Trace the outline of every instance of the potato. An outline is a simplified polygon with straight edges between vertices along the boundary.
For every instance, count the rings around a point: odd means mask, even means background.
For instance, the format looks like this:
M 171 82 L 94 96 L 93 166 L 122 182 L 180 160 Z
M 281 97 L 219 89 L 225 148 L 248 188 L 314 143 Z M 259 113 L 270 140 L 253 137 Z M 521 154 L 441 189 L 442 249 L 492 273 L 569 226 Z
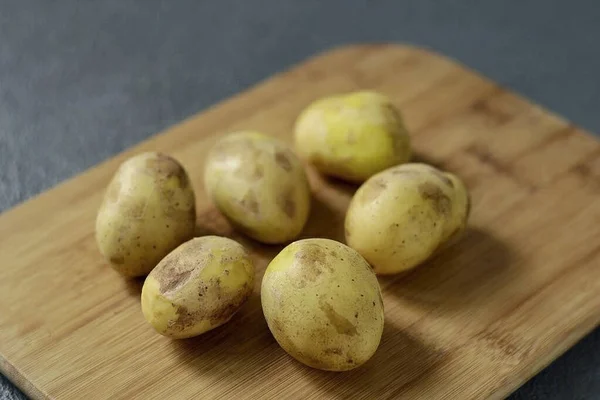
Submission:
M 303 239 L 288 245 L 270 263 L 263 278 L 261 292 L 262 307 L 270 330 L 281 347 L 292 356 L 306 365 L 323 370 L 340 371 L 356 368 L 366 362 L 375 352 L 381 340 L 384 322 L 383 303 L 379 284 L 370 266 L 356 251 L 341 243 L 327 239 Z
M 463 231 L 467 222 L 470 205 L 469 196 L 466 188 L 459 178 L 452 174 L 443 172 L 429 165 L 417 163 L 412 163 L 393 167 L 372 177 L 359 188 L 352 200 L 347 212 L 345 221 L 346 243 L 360 253 L 373 267 L 377 274 L 393 274 L 413 268 L 429 258 L 438 248 Z
M 165 257 L 147 277 L 142 288 L 142 311 L 144 316 L 157 332 L 165 336 L 177 339 L 195 336 L 228 322 L 249 297 L 253 290 L 255 270 L 252 260 L 242 245 L 230 239 L 216 236 L 204 236 L 187 241 Z
M 148 274 L 164 256 L 176 247 L 193 236 L 196 216 L 195 209 L 195 197 L 187 173 L 178 162 L 169 156 L 159 153 L 149 152 L 134 156 L 122 164 L 108 186 L 96 219 L 96 241 L 101 253 L 115 270 L 128 277 L 141 276 Z
M 230 134 L 218 142 L 209 153 L 205 168 L 205 185 L 207 193 L 217 207 L 231 222 L 241 232 L 259 241 L 266 243 L 284 243 L 297 237 L 305 225 L 310 210 L 310 190 L 307 178 L 301 164 L 290 148 L 280 141 L 260 133 L 248 131 Z
M 353 182 L 362 182 L 371 176 L 389 167 L 409 161 L 411 154 L 409 136 L 399 112 L 387 97 L 374 92 L 361 91 L 347 94 L 329 97 L 314 102 L 303 111 L 297 120 L 295 128 L 295 147 L 300 157 L 313 164 L 322 173 Z

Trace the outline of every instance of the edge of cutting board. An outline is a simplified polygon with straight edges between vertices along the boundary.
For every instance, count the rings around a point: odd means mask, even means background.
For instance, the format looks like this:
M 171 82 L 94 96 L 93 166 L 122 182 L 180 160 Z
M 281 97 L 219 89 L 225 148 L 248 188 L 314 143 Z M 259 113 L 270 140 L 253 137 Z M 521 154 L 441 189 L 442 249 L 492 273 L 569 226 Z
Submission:
M 49 203 L 58 206 L 64 203 L 64 194 L 69 192 L 68 197 L 84 196 L 87 188 L 77 184 L 80 177 L 85 176 L 91 187 L 96 187 L 97 183 L 107 181 L 118 165 L 126 158 L 135 153 L 156 148 L 164 149 L 173 145 L 171 140 L 182 141 L 192 134 L 188 128 L 198 117 L 218 119 L 227 117 L 219 111 L 225 106 L 245 109 L 245 103 L 254 96 L 259 95 L 291 74 L 300 73 L 311 73 L 311 65 L 318 64 L 329 58 L 349 59 L 356 58 L 358 54 L 381 50 L 383 47 L 387 50 L 396 49 L 400 50 L 409 48 L 413 51 L 427 53 L 430 57 L 447 59 L 460 66 L 471 74 L 482 76 L 479 72 L 474 71 L 460 62 L 427 49 L 403 44 L 381 43 L 369 44 L 346 44 L 320 53 L 290 68 L 265 79 L 241 92 L 212 106 L 153 136 L 88 169 L 21 203 L 3 212 L 0 216 L 0 238 L 9 237 L 11 225 L 25 217 L 25 214 L 31 214 L 36 205 L 43 204 L 47 207 Z M 503 391 L 495 392 L 495 396 L 501 397 L 510 393 L 554 360 L 585 335 L 591 331 L 597 323 L 593 322 L 571 332 L 564 339 L 565 346 L 557 346 L 555 350 L 547 353 L 545 357 L 540 357 L 519 380 L 512 381 L 504 387 Z M 0 354 L 0 370 L 24 392 L 35 398 L 45 398 L 48 396 L 28 381 L 27 377 Z M 578 129 L 582 134 L 593 136 L 584 130 Z M 528 103 L 537 104 L 529 99 Z M 543 108 L 549 114 L 555 114 Z M 504 88 L 508 92 L 512 92 Z

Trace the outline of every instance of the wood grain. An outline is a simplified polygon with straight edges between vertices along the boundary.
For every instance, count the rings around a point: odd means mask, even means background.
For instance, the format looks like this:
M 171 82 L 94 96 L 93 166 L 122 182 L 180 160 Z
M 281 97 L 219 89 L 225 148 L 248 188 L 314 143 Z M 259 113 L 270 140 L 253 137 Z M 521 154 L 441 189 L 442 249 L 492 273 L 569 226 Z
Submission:
M 417 48 L 387 45 L 365 45 L 340 48 L 316 57 L 190 119 L 0 216 L 0 370 L 34 398 L 78 399 L 189 398 L 345 398 L 470 399 L 503 398 L 595 327 L 600 320 L 600 143 L 571 124 L 448 59 Z M 310 369 L 291 359 L 274 341 L 263 318 L 258 289 L 265 266 L 280 247 L 260 245 L 237 235 L 205 198 L 202 186 L 203 158 L 218 136 L 236 129 L 257 129 L 290 140 L 293 123 L 300 110 L 319 96 L 362 88 L 383 91 L 404 111 L 418 158 L 460 174 L 471 190 L 474 204 L 470 227 L 461 241 L 407 275 L 379 279 L 384 290 L 386 322 L 381 347 L 365 366 L 347 373 L 329 373 Z M 168 151 L 188 168 L 197 192 L 198 234 L 215 233 L 238 238 L 253 251 L 259 272 L 254 295 L 230 323 L 198 338 L 174 342 L 155 334 L 142 318 L 139 302 L 141 281 L 125 281 L 104 264 L 95 246 L 93 229 L 95 214 L 108 181 L 124 158 L 145 150 Z M 322 236 L 343 240 L 342 226 L 345 209 L 356 187 L 322 178 L 309 170 L 315 203 L 303 237 Z

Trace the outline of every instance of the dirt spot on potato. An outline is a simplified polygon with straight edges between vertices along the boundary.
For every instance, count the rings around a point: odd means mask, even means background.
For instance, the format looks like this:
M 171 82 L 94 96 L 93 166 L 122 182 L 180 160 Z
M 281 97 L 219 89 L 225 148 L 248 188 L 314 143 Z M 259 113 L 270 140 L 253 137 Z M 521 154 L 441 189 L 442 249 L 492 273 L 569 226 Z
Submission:
M 246 283 L 240 290 L 233 292 L 233 293 L 223 289 L 221 286 L 220 278 L 214 278 L 209 287 L 216 291 L 216 296 L 221 302 L 214 308 L 206 313 L 205 317 L 215 323 L 220 323 L 231 318 L 247 300 L 252 292 L 252 288 Z
M 250 190 L 251 191 L 248 191 L 244 197 L 241 202 L 241 206 L 248 211 L 254 214 L 258 214 L 259 212 L 259 205 L 254 191 Z
M 326 270 L 330 272 L 334 271 L 332 267 L 326 263 L 326 254 L 324 249 L 320 245 L 312 244 L 304 247 L 300 252 L 296 253 L 295 257 L 302 266 L 302 274 L 304 278 L 312 282 L 316 281 L 319 276 Z
M 343 351 L 341 348 L 327 348 L 323 350 L 323 353 L 326 355 L 334 354 L 332 355 L 342 355 Z
M 211 294 L 221 302 L 215 307 L 211 309 L 201 309 L 191 313 L 188 308 L 184 306 L 179 306 L 176 311 L 178 318 L 171 324 L 174 328 L 182 330 L 192 326 L 199 321 L 209 319 L 214 326 L 230 319 L 246 301 L 250 295 L 251 291 L 247 285 L 234 294 L 224 291 L 220 285 L 220 279 L 216 278 L 210 282 L 206 282 L 199 289 L 199 293 L 201 297 L 206 295 L 210 291 L 215 291 Z
M 130 203 L 130 205 L 124 212 L 125 215 L 128 216 L 133 219 L 142 219 L 144 216 L 146 211 L 147 205 L 147 199 L 141 199 L 140 201 L 136 201 L 132 203 Z
M 163 179 L 168 179 L 172 177 L 177 177 L 180 187 L 185 187 L 189 185 L 189 180 L 185 171 L 175 159 L 163 153 L 157 153 L 156 157 L 149 158 L 146 162 L 146 168 L 150 171 L 154 173 L 159 177 Z
M 386 181 L 380 178 L 372 181 L 368 183 L 364 190 L 362 194 L 362 202 L 367 203 L 372 202 L 378 198 L 381 194 L 387 187 Z
M 189 278 L 193 270 L 188 270 L 186 271 L 173 271 L 170 275 L 166 277 L 161 281 L 160 290 L 163 294 L 171 291 L 177 288 L 182 286 Z
M 171 256 L 164 259 L 161 263 L 160 268 L 155 269 L 152 274 L 159 284 L 159 289 L 162 294 L 172 291 L 184 285 L 190 277 L 194 269 L 194 266 L 187 265 L 180 262 L 180 257 L 175 256 Z
M 430 182 L 426 182 L 419 185 L 418 189 L 423 199 L 432 203 L 433 207 L 438 214 L 446 216 L 450 215 L 451 209 L 451 201 L 449 197 L 436 185 Z
M 283 151 L 276 151 L 274 155 L 276 164 L 283 169 L 289 173 L 292 169 L 292 164 L 289 157 L 290 156 Z
M 279 208 L 292 220 L 296 214 L 296 204 L 294 198 L 294 187 L 290 187 L 279 195 L 277 200 Z
M 190 313 L 186 306 L 178 306 L 176 310 L 177 318 L 172 324 L 172 326 L 182 330 L 187 328 L 193 326 L 197 320 L 197 317 L 195 313 Z
M 328 302 L 322 301 L 319 305 L 320 309 L 324 312 L 327 318 L 338 333 L 350 336 L 354 336 L 358 333 L 356 327 L 347 319 L 335 311 L 335 310 Z
M 248 299 L 249 293 L 243 293 L 228 301 L 225 301 L 222 305 L 211 312 L 207 317 L 213 322 L 218 323 L 229 319 L 236 313 L 243 303 Z

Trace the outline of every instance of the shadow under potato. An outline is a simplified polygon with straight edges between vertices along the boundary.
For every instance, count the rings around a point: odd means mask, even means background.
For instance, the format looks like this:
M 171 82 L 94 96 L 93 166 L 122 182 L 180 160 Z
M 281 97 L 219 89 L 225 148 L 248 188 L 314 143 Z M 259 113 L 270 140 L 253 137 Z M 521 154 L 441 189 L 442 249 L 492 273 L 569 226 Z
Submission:
M 358 392 L 367 393 L 371 396 L 393 395 L 412 382 L 432 372 L 445 356 L 444 352 L 431 348 L 412 335 L 409 330 L 402 330 L 391 323 L 386 322 L 380 346 L 372 358 L 361 366 L 351 371 L 339 372 L 330 372 L 311 368 L 301 363 L 285 352 L 277 343 L 271 334 L 262 313 L 259 294 L 255 293 L 250 300 L 227 324 L 194 338 L 179 340 L 172 340 L 172 348 L 181 361 L 194 369 L 196 373 L 204 378 L 211 377 L 219 380 L 221 386 L 235 386 L 256 379 L 264 379 L 264 375 L 281 377 L 306 376 L 310 379 L 311 384 L 318 385 L 331 396 L 338 398 L 350 398 Z
M 122 281 L 123 281 L 127 291 L 130 295 L 138 297 L 141 295 L 142 288 L 145 280 L 145 276 L 143 277 L 127 278 L 123 278 Z
M 201 335 L 187 339 L 171 340 L 171 345 L 175 354 L 184 363 L 194 368 L 198 375 L 205 377 L 215 375 L 220 378 L 235 375 L 233 383 L 259 375 L 264 371 L 268 364 L 273 364 L 276 359 L 284 355 L 269 330 L 261 309 L 260 295 L 255 291 L 250 298 L 234 316 L 231 320 L 223 325 Z M 223 382 L 224 385 L 232 382 Z
M 307 222 L 303 230 L 298 239 L 317 238 L 326 238 L 345 243 L 344 232 L 344 226 L 345 210 L 340 211 L 324 200 L 314 195 L 312 198 L 311 211 Z
M 329 393 L 327 397 L 343 399 L 357 397 L 359 393 L 368 394 L 368 398 L 393 398 L 412 382 L 434 371 L 436 367 L 445 357 L 445 353 L 425 344 L 408 330 L 403 330 L 386 320 L 380 345 L 373 357 L 360 367 L 349 371 L 341 372 L 329 372 L 310 368 L 298 362 L 294 362 L 294 369 L 310 378 L 310 381 L 320 386 Z
M 428 307 L 479 307 L 486 302 L 492 293 L 506 285 L 520 273 L 518 266 L 523 257 L 507 244 L 501 241 L 490 232 L 474 227 L 467 227 L 466 231 L 457 242 L 441 251 L 432 258 L 413 270 L 401 275 L 391 276 L 383 276 L 379 278 L 383 291 L 398 296 L 410 302 L 425 303 Z

